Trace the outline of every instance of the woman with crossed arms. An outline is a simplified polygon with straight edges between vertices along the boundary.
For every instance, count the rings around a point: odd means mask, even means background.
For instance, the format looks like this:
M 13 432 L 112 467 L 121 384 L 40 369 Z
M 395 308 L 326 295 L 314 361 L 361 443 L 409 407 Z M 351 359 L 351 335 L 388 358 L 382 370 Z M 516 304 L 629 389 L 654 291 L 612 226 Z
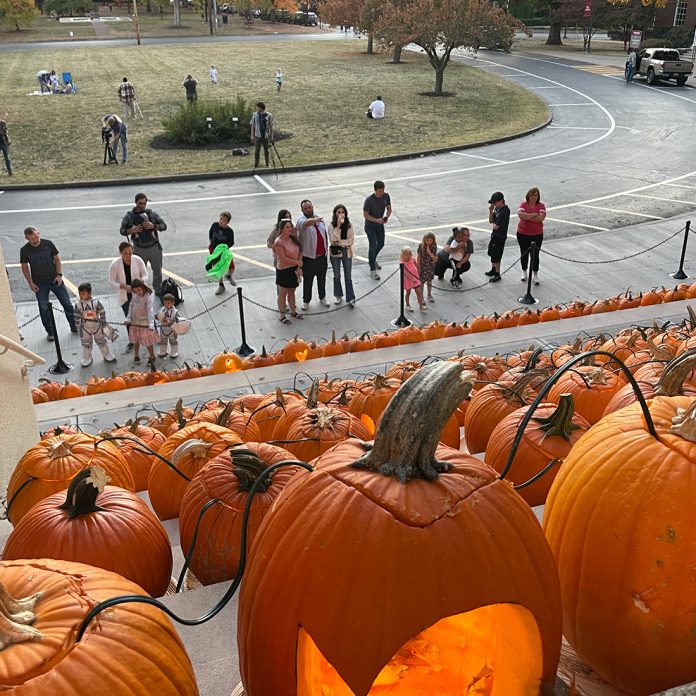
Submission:
M 543 240 L 543 225 L 546 215 L 545 205 L 540 200 L 540 192 L 537 187 L 533 187 L 527 193 L 524 201 L 520 203 L 517 213 L 518 217 L 517 238 L 521 254 L 521 263 L 523 274 L 521 278 L 523 282 L 527 282 L 527 271 L 529 259 L 531 252 L 531 244 L 536 242 L 536 250 L 531 262 L 531 271 L 533 275 L 533 281 L 535 285 L 539 284 L 538 274 L 539 266 L 539 253 Z

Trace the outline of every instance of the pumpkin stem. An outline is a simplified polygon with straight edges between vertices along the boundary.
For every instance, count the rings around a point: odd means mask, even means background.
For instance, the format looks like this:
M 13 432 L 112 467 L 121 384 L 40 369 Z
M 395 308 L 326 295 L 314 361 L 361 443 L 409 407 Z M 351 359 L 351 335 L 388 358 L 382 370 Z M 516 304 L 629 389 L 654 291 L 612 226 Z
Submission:
M 660 361 L 668 361 L 672 360 L 674 356 L 672 352 L 664 346 L 655 344 L 653 338 L 650 336 L 646 336 L 646 340 L 652 359 Z
M 107 483 L 111 480 L 103 468 L 93 465 L 82 470 L 73 478 L 68 489 L 65 502 L 58 507 L 63 510 L 67 510 L 69 519 L 88 513 L 104 510 L 96 504 L 96 499 L 104 490 Z
M 248 449 L 242 448 L 234 448 L 230 450 L 231 461 L 233 468 L 233 472 L 239 480 L 238 490 L 246 492 L 250 491 L 255 481 L 268 465 L 258 454 Z M 272 477 L 268 476 L 265 480 L 260 483 L 256 490 L 258 492 L 265 492 L 272 481 Z
M 657 384 L 655 394 L 663 396 L 676 396 L 681 394 L 683 389 L 684 383 L 687 377 L 696 367 L 696 349 L 691 349 L 671 361 L 665 368 Z
M 672 425 L 668 432 L 679 436 L 691 442 L 696 442 L 696 400 L 686 409 L 677 408 L 677 415 L 672 418 Z
M 230 416 L 234 408 L 234 405 L 232 401 L 228 401 L 216 419 L 215 422 L 217 425 L 226 426 Z
M 573 431 L 582 427 L 573 423 L 574 407 L 573 396 L 569 393 L 560 395 L 558 406 L 554 412 L 548 417 L 535 417 L 532 419 L 541 424 L 538 428 L 544 432 L 543 440 L 550 436 L 559 436 L 570 442 L 570 436 Z
M 308 391 L 306 403 L 308 408 L 312 409 L 316 408 L 319 402 L 319 379 L 315 379 L 312 384 Z
M 469 394 L 476 379 L 473 373 L 463 371 L 463 367 L 457 363 L 444 361 L 426 366 L 403 384 L 390 401 L 381 418 L 374 441 L 369 452 L 352 464 L 357 468 L 366 468 L 397 479 L 402 483 L 415 478 L 433 480 L 450 467 L 447 463 L 438 461 L 434 457 L 442 429 L 457 407 Z M 426 411 L 429 417 L 422 418 Z
M 696 328 L 696 313 L 691 305 L 687 305 L 687 310 L 689 317 L 690 323 L 692 328 Z
M 194 439 L 187 440 L 179 445 L 172 454 L 170 461 L 176 467 L 181 459 L 186 455 L 189 455 L 194 458 L 198 458 L 205 457 L 212 444 L 201 439 L 194 438 Z
M 48 455 L 50 459 L 56 459 L 62 457 L 68 456 L 71 452 L 71 448 L 68 442 L 62 439 L 61 440 L 52 442 L 48 450 Z
M 40 631 L 30 626 L 36 619 L 36 615 L 33 611 L 37 603 L 43 596 L 42 592 L 20 599 L 13 598 L 2 583 L 0 583 L 0 651 L 14 644 L 29 641 L 41 641 L 44 636 Z
M 183 405 L 183 399 L 179 398 L 175 405 L 174 411 L 176 419 L 180 429 L 184 427 L 187 422 L 184 416 Z

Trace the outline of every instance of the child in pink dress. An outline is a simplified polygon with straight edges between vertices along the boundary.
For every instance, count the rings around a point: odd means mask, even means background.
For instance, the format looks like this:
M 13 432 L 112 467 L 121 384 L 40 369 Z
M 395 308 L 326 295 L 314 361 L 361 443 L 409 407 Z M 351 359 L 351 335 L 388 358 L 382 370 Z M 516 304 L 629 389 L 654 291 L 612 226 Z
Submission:
M 140 363 L 139 349 L 141 345 L 147 348 L 149 356 L 149 363 L 152 368 L 155 364 L 155 355 L 153 346 L 160 342 L 160 337 L 155 328 L 155 320 L 153 291 L 142 280 L 134 279 L 131 283 L 133 295 L 125 322 L 128 327 L 129 341 L 134 344 L 134 362 Z
M 410 298 L 411 290 L 414 290 L 422 311 L 428 310 L 424 301 L 421 282 L 417 265 L 416 260 L 410 247 L 406 246 L 401 249 L 400 261 L 404 266 L 404 289 L 406 290 L 405 299 L 405 306 L 408 311 L 413 312 L 414 311 L 410 304 Z

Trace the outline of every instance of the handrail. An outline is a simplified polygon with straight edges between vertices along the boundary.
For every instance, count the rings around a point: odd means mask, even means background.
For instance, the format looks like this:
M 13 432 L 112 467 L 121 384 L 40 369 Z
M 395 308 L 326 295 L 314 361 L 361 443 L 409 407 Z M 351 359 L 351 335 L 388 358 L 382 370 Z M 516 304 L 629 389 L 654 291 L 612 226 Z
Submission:
M 12 339 L 0 334 L 0 355 L 4 354 L 9 350 L 10 350 L 28 359 L 28 362 L 23 362 L 22 366 L 23 370 L 23 374 L 26 374 L 26 368 L 35 367 L 46 363 L 45 359 L 26 348 Z

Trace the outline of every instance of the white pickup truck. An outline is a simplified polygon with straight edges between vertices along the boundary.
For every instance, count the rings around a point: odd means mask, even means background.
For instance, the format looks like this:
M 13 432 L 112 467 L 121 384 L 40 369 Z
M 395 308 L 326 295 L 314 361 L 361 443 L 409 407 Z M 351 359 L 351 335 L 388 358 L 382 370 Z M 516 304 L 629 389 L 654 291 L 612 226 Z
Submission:
M 694 63 L 681 58 L 679 53 L 676 49 L 662 48 L 647 48 L 638 52 L 636 59 L 636 75 L 641 75 L 646 77 L 648 84 L 656 84 L 659 80 L 675 79 L 678 85 L 684 85 L 688 77 L 693 71 Z

